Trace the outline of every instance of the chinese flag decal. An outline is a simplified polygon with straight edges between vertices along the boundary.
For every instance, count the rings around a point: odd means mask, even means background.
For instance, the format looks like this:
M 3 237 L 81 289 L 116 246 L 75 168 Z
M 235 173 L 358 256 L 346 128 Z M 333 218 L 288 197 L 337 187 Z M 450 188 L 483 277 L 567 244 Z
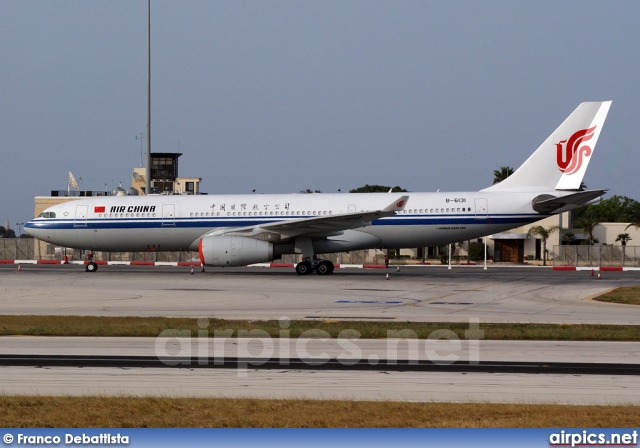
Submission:
M 94 209 L 94 213 L 104 213 L 105 211 L 105 206 L 95 206 Z

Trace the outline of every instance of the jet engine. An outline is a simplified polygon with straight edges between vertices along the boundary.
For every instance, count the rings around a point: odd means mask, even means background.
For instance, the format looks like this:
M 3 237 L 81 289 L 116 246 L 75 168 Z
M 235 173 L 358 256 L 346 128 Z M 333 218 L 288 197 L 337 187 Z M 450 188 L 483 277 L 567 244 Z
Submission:
M 199 254 L 201 263 L 206 266 L 223 267 L 243 266 L 244 265 L 269 261 L 273 260 L 273 244 L 266 241 L 243 237 L 235 236 L 206 236 L 200 239 L 199 246 Z

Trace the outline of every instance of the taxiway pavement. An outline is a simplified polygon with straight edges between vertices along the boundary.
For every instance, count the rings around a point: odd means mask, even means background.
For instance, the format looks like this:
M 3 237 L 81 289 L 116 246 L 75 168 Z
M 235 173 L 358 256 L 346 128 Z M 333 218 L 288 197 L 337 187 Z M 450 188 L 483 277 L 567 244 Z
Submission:
M 620 286 L 640 285 L 640 272 L 605 272 L 600 280 L 586 271 L 554 271 L 542 268 L 502 268 L 460 267 L 449 270 L 444 267 L 402 268 L 399 273 L 392 269 L 342 269 L 330 276 L 299 276 L 291 269 L 247 268 L 211 269 L 191 275 L 188 267 L 166 267 L 101 266 L 97 273 L 87 273 L 79 266 L 54 266 L 38 265 L 24 266 L 19 273 L 13 265 L 0 266 L 1 314 L 128 316 L 209 317 L 228 319 L 257 320 L 278 319 L 416 321 L 445 322 L 478 319 L 482 322 L 589 323 L 636 325 L 640 320 L 640 307 L 594 301 L 589 298 Z

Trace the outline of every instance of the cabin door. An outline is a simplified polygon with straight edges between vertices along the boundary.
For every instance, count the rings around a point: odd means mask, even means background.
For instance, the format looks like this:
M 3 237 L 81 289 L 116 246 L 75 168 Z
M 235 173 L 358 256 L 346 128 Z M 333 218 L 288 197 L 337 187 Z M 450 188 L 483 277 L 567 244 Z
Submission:
M 74 222 L 74 227 L 87 227 L 87 222 L 88 206 L 86 205 L 76 206 L 76 212 Z
M 475 201 L 475 219 L 488 219 L 488 210 L 487 199 L 485 198 L 476 198 Z
M 163 204 L 162 209 L 162 226 L 175 226 L 175 204 Z

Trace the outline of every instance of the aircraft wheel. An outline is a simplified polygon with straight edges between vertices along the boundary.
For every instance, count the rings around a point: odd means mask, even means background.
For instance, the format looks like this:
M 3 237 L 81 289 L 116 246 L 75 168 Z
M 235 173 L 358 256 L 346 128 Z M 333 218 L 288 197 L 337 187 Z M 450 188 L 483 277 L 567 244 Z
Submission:
M 95 262 L 91 262 L 87 264 L 85 269 L 87 273 L 88 272 L 96 272 L 98 268 L 98 266 Z
M 307 261 L 303 261 L 303 262 L 298 263 L 296 267 L 296 271 L 298 275 L 305 275 L 309 274 L 312 270 L 312 268 L 311 263 Z
M 333 271 L 333 263 L 325 260 L 320 262 L 316 268 L 316 272 L 320 275 L 328 275 L 332 273 Z

